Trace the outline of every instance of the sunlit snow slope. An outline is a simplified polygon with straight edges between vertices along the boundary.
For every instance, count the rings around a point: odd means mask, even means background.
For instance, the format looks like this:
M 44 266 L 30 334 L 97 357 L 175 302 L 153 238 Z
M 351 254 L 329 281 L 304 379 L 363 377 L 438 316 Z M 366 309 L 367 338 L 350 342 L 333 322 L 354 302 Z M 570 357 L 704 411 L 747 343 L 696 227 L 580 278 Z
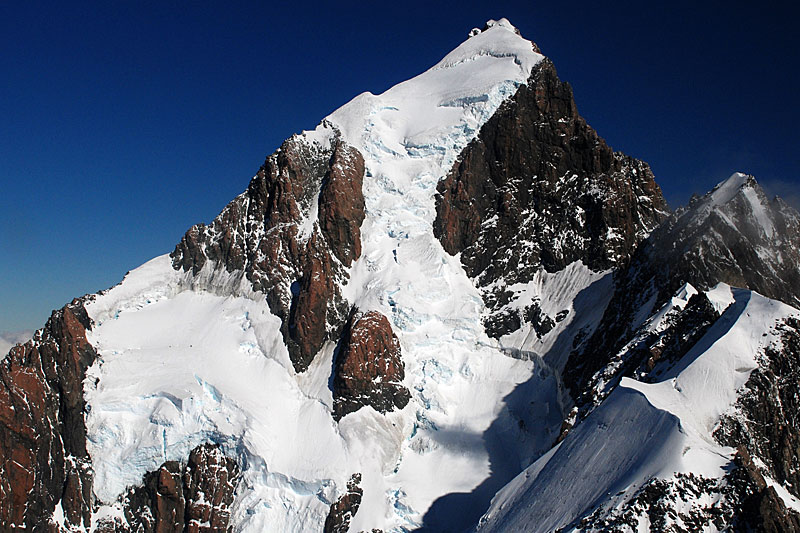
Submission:
M 243 475 L 231 513 L 234 531 L 319 531 L 330 506 L 353 473 L 362 473 L 363 501 L 351 524 L 352 531 L 412 529 L 421 523 L 434 502 L 450 493 L 470 493 L 491 475 L 500 477 L 480 494 L 486 499 L 550 443 L 562 420 L 556 377 L 536 355 L 512 358 L 484 333 L 481 323 L 483 301 L 456 258 L 446 254 L 432 232 L 435 186 L 485 121 L 525 82 L 541 55 L 503 19 L 464 42 L 430 70 L 379 95 L 362 94 L 327 118 L 316 130 L 303 133 L 306 143 L 328 143 L 334 129 L 364 155 L 366 218 L 361 228 L 363 250 L 343 291 L 350 304 L 387 315 L 400 341 L 412 401 L 401 411 L 382 415 L 367 407 L 334 422 L 329 384 L 333 346 L 327 346 L 305 373 L 295 374 L 279 332 L 280 321 L 271 314 L 262 294 L 254 293 L 242 276 L 223 276 L 208 263 L 198 275 L 175 272 L 167 256 L 157 258 L 129 274 L 123 282 L 86 305 L 95 326 L 89 338 L 100 356 L 85 380 L 89 449 L 95 474 L 94 493 L 105 505 L 98 514 L 120 513 L 117 498 L 166 460 L 183 460 L 192 448 L 204 442 L 217 443 L 242 466 Z M 540 441 L 522 443 L 515 427 L 503 427 L 504 398 L 523 381 L 532 398 L 527 415 L 541 430 Z M 576 293 L 597 279 L 578 265 L 570 290 Z M 559 301 L 559 310 L 572 304 Z

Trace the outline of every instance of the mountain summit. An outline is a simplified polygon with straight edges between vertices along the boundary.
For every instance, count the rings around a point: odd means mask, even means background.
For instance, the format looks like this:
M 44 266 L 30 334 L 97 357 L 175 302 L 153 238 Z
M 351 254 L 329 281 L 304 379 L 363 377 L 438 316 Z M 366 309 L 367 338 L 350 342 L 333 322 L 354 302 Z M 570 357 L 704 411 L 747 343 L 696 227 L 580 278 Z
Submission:
M 286 140 L 212 223 L 191 227 L 172 251 L 132 270 L 118 286 L 75 300 L 54 314 L 30 342 L 12 348 L 0 368 L 0 524 L 3 530 L 136 532 L 223 531 L 483 531 L 800 529 L 795 452 L 800 441 L 795 375 L 800 367 L 799 215 L 779 200 L 768 201 L 752 177 L 738 174 L 676 213 L 670 213 L 648 164 L 612 150 L 578 113 L 570 86 L 559 79 L 553 64 L 506 19 L 490 21 L 429 70 L 378 95 L 364 92 L 308 130 Z

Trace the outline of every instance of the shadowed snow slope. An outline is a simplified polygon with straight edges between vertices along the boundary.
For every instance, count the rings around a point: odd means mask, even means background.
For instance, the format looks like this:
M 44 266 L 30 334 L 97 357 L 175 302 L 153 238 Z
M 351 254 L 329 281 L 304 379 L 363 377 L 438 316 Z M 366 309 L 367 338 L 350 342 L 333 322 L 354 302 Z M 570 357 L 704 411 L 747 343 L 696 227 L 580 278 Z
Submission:
M 669 480 L 680 474 L 691 474 L 713 479 L 723 478 L 730 467 L 735 450 L 718 444 L 711 435 L 724 412 L 731 409 L 752 370 L 758 367 L 758 355 L 778 340 L 774 326 L 785 317 L 800 315 L 797 309 L 748 291 L 720 284 L 705 295 L 726 311 L 663 380 L 656 383 L 643 383 L 628 377 L 558 446 L 537 461 L 497 494 L 490 510 L 481 521 L 480 531 L 553 531 L 560 528 L 570 530 L 579 526 L 578 521 L 600 508 L 609 514 L 622 507 L 655 477 Z M 638 522 L 648 528 L 646 520 Z

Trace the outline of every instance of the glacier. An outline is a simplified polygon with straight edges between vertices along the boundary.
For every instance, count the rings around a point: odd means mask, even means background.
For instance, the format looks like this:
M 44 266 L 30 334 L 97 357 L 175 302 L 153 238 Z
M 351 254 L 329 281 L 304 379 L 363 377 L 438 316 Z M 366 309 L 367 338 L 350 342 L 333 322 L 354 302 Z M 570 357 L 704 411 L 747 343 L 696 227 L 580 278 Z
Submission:
M 535 307 L 555 321 L 545 332 L 529 323 L 497 339 L 488 337 L 482 322 L 489 314 L 481 291 L 465 272 L 460 256 L 448 254 L 434 235 L 437 186 L 486 123 L 525 83 L 544 56 L 505 19 L 489 22 L 427 71 L 378 95 L 362 93 L 293 140 L 321 154 L 341 139 L 364 155 L 365 220 L 361 226 L 361 254 L 345 272 L 340 290 L 347 304 L 363 312 L 377 311 L 387 316 L 400 343 L 410 401 L 403 409 L 382 414 L 366 406 L 335 421 L 331 381 L 336 345 L 327 341 L 304 373 L 296 372 L 282 337 L 280 320 L 245 275 L 209 260 L 198 272 L 176 270 L 169 255 L 160 256 L 131 271 L 118 286 L 85 298 L 85 308 L 93 324 L 86 337 L 98 354 L 84 381 L 88 451 L 94 473 L 95 525 L 101 517 L 122 517 L 125 493 L 166 461 L 183 461 L 196 446 L 211 442 L 236 461 L 242 471 L 230 515 L 233 532 L 318 530 L 356 472 L 364 495 L 349 525 L 350 531 L 465 531 L 477 525 L 479 531 L 580 529 L 576 521 L 592 512 L 612 512 L 629 502 L 649 481 L 691 474 L 722 480 L 736 450 L 718 444 L 712 436 L 720 417 L 728 413 L 766 346 L 778 341 L 773 325 L 800 311 L 751 291 L 720 284 L 706 290 L 685 284 L 657 310 L 654 296 L 643 295 L 630 329 L 656 335 L 696 295 L 703 294 L 721 316 L 701 339 L 654 383 L 625 376 L 594 384 L 606 394 L 578 423 L 578 410 L 561 380 L 574 347 L 597 331 L 615 292 L 617 270 L 593 270 L 578 259 L 555 273 L 540 269 L 529 282 L 509 284 L 509 311 Z M 737 195 L 749 178 L 735 173 L 695 208 L 698 224 Z M 742 192 L 767 239 L 776 231 L 754 190 Z M 312 201 L 297 226 L 300 239 L 311 239 L 320 223 L 317 203 Z M 793 496 L 777 482 L 767 479 L 790 507 L 800 508 Z M 59 502 L 52 520 L 64 525 L 64 510 Z
M 496 480 L 477 508 L 543 450 L 562 421 L 556 375 L 540 357 L 510 357 L 509 346 L 487 337 L 481 325 L 484 302 L 456 257 L 448 256 L 432 233 L 436 185 L 487 119 L 523 84 L 542 57 L 504 18 L 471 37 L 426 72 L 379 95 L 361 94 L 299 137 L 306 143 L 326 146 L 336 131 L 366 157 L 366 219 L 362 226 L 363 254 L 352 266 L 342 293 L 361 310 L 377 310 L 389 317 L 401 343 L 412 402 L 401 411 L 382 415 L 366 407 L 335 422 L 331 417 L 332 399 L 328 383 L 334 347 L 328 345 L 304 374 L 295 374 L 279 332 L 280 321 L 271 314 L 262 294 L 252 292 L 243 276 L 207 265 L 197 274 L 176 272 L 164 255 L 131 272 L 121 284 L 95 297 L 86 307 L 95 324 L 89 338 L 99 355 L 86 378 L 88 447 L 95 473 L 94 493 L 103 504 L 96 516 L 113 513 L 119 496 L 166 460 L 182 460 L 196 444 L 215 442 L 244 467 L 231 516 L 235 531 L 305 531 L 321 522 L 353 472 L 361 472 L 364 499 L 350 526 L 354 530 L 408 531 L 424 524 L 433 503 L 449 494 L 469 493 L 492 477 Z M 535 393 L 526 415 L 547 436 L 531 448 L 505 414 L 504 398 L 521 384 Z M 579 267 L 569 282 L 576 293 L 596 280 Z M 509 459 L 500 471 L 488 448 L 509 450 Z M 311 211 L 300 229 L 307 235 L 317 220 Z

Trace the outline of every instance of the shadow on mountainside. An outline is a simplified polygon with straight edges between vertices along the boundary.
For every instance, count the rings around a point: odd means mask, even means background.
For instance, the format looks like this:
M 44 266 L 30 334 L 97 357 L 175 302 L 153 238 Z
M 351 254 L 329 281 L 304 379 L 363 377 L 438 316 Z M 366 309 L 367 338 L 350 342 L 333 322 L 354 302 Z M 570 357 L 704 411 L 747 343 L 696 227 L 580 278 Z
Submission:
M 558 390 L 548 390 L 546 385 L 558 383 L 556 374 L 536 355 L 530 354 L 537 363 L 531 378 L 518 386 L 503 399 L 503 407 L 497 418 L 483 434 L 482 439 L 489 457 L 490 475 L 472 491 L 467 493 L 451 493 L 437 499 L 424 516 L 422 525 L 416 532 L 439 532 L 460 533 L 474 530 L 480 518 L 486 513 L 494 495 L 523 470 L 546 452 L 554 443 L 562 418 L 561 407 L 557 404 Z M 667 380 L 679 374 L 732 328 L 750 301 L 750 290 L 733 289 L 734 302 L 727 308 L 707 333 L 693 346 L 685 354 L 661 381 Z M 536 417 L 538 411 L 555 411 L 550 419 L 545 416 Z M 568 327 L 560 336 L 574 336 L 576 332 Z M 526 352 L 515 352 L 525 356 Z M 554 346 L 562 345 L 558 341 Z M 515 424 L 519 430 L 514 431 Z
M 474 530 L 479 520 L 486 512 L 495 494 L 526 468 L 550 449 L 559 435 L 564 416 L 560 402 L 561 391 L 560 376 L 538 354 L 510 348 L 507 352 L 515 357 L 529 359 L 534 362 L 531 378 L 517 385 L 504 399 L 498 416 L 480 437 L 477 446 L 483 445 L 488 455 L 490 473 L 486 479 L 470 492 L 451 493 L 440 497 L 433 503 L 424 516 L 422 525 L 414 531 L 424 533 L 458 533 Z M 605 306 L 597 310 L 598 290 L 608 290 L 608 281 L 601 279 L 581 291 L 574 300 L 575 316 L 570 325 L 561 332 L 547 356 L 547 360 L 556 362 L 565 359 L 551 352 L 555 350 L 572 350 L 573 339 L 590 322 L 596 325 Z M 444 436 L 445 440 L 465 439 L 475 447 L 474 435 Z M 587 315 L 593 316 L 590 320 L 586 320 Z

